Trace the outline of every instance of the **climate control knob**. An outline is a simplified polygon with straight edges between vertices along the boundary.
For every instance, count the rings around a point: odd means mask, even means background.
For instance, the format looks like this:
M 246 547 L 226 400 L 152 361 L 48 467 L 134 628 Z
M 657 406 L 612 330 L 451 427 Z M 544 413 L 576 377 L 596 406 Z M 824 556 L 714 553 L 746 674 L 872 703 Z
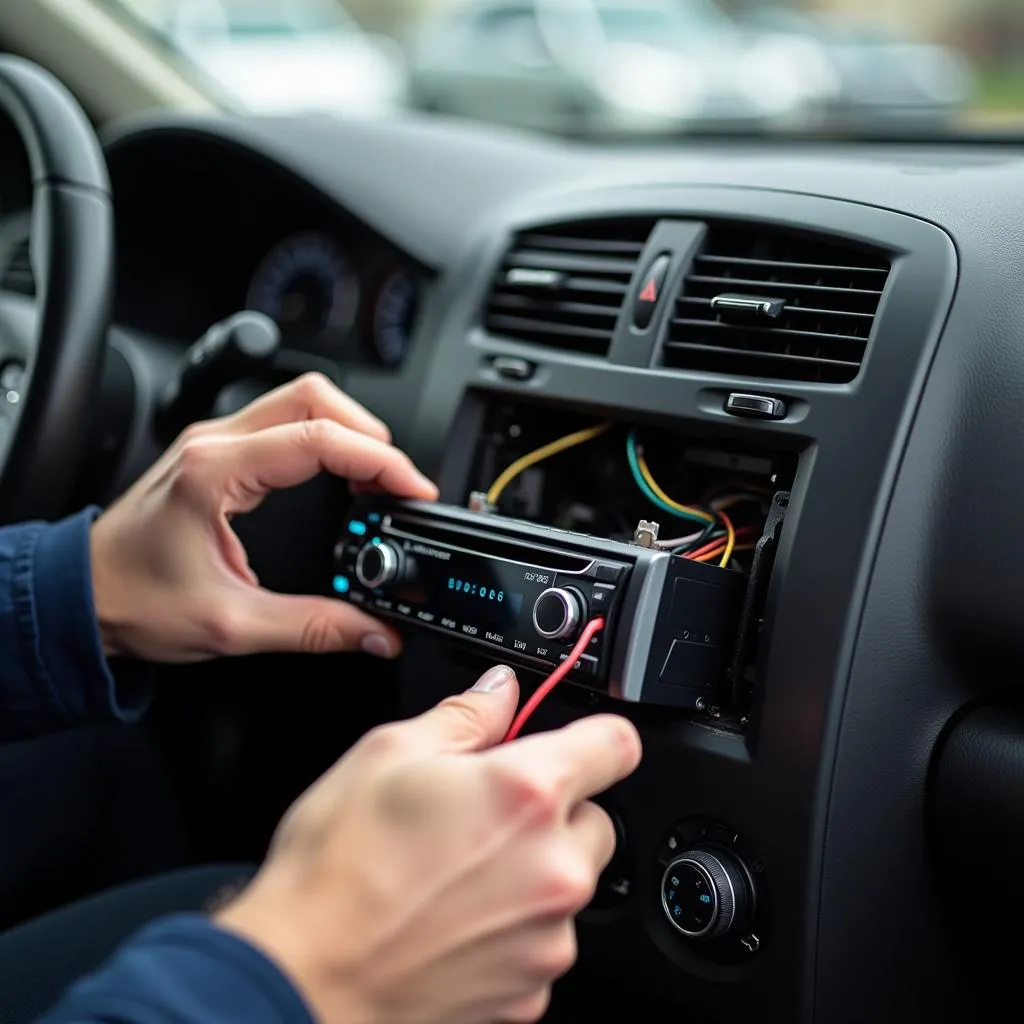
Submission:
M 754 892 L 751 877 L 743 863 L 729 852 L 709 846 L 689 849 L 673 859 L 664 872 L 661 888 L 661 900 L 664 913 L 673 927 L 689 939 L 714 940 L 726 938 L 748 925 L 754 910 Z
M 584 616 L 584 604 L 582 596 L 570 589 L 554 587 L 543 591 L 536 599 L 533 609 L 533 623 L 538 635 L 551 640 L 570 640 L 577 634 Z
M 386 541 L 380 541 L 363 546 L 356 559 L 355 573 L 359 582 L 368 589 L 374 589 L 384 586 L 398 578 L 401 567 L 401 555 L 394 545 Z

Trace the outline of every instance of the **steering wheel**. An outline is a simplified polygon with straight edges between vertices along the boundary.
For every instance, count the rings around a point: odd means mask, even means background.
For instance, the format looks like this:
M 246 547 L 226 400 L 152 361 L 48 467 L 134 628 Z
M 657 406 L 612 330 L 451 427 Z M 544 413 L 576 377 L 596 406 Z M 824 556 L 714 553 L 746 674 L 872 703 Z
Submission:
M 29 252 L 36 284 L 36 304 L 0 291 L 0 523 L 35 518 L 53 519 L 65 514 L 85 461 L 104 360 L 113 291 L 114 230 L 109 178 L 100 143 L 85 114 L 70 92 L 47 71 L 21 58 L 0 55 L 0 115 L 8 117 L 21 137 L 31 168 L 33 201 Z

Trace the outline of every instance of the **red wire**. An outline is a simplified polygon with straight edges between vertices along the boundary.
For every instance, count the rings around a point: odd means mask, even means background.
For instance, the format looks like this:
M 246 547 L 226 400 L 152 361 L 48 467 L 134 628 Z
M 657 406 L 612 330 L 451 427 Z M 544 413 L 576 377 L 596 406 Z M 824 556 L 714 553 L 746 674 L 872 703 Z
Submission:
M 725 537 L 720 537 L 691 552 L 687 552 L 684 557 L 693 560 L 697 559 L 705 555 L 709 555 L 714 552 L 720 554 L 725 549 Z M 747 536 L 753 532 L 752 527 L 744 527 L 735 531 L 735 535 L 737 539 Z
M 575 664 L 591 641 L 604 627 L 605 621 L 603 617 L 597 617 L 590 621 L 584 628 L 576 644 L 566 659 L 547 677 L 517 714 L 503 741 L 508 742 L 516 738 L 541 703 L 565 677 Z

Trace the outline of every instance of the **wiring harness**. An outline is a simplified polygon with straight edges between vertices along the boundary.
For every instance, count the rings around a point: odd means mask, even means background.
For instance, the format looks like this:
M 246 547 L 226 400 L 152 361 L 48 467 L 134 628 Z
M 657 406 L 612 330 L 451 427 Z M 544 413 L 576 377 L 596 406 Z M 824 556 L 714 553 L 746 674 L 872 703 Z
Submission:
M 634 482 L 648 502 L 658 510 L 690 524 L 690 533 L 657 542 L 658 546 L 673 553 L 696 561 L 717 563 L 721 567 L 739 567 L 735 560 L 736 554 L 754 549 L 755 522 L 737 526 L 726 510 L 746 504 L 763 518 L 766 501 L 766 494 L 749 488 L 721 494 L 706 501 L 693 504 L 682 503 L 670 497 L 658 483 L 647 462 L 635 430 L 630 430 L 626 442 L 626 457 Z M 613 425 L 609 422 L 603 422 L 559 438 L 517 459 L 506 468 L 492 484 L 486 495 L 489 504 L 496 506 L 509 485 L 528 468 L 605 434 Z

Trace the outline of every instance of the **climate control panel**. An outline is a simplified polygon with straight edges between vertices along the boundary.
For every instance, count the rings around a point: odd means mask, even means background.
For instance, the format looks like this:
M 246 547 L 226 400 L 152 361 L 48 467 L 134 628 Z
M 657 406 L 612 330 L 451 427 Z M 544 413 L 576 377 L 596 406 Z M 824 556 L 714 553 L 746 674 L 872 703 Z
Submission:
M 674 936 L 688 945 L 694 954 L 720 962 L 742 962 L 758 952 L 769 927 L 769 906 L 762 864 L 735 831 L 724 823 L 693 817 L 677 824 L 660 850 L 658 901 L 662 916 Z

